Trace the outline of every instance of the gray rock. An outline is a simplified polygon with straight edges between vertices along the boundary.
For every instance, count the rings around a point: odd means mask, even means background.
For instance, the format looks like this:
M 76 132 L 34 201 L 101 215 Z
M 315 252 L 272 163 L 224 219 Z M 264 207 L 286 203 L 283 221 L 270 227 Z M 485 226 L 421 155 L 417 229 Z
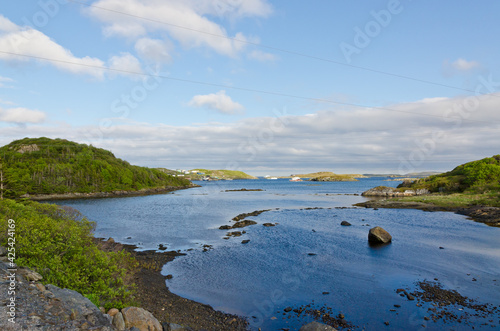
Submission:
M 42 280 L 43 278 L 40 274 L 28 268 L 20 268 L 20 274 L 23 275 L 26 280 L 30 281 L 34 281 L 36 282 Z
M 370 244 L 384 244 L 389 243 L 392 241 L 392 237 L 386 230 L 378 226 L 371 229 L 370 230 L 368 236 L 368 240 Z
M 242 228 L 248 226 L 257 224 L 257 222 L 250 220 L 242 220 L 244 221 L 239 221 L 234 224 L 233 224 L 232 228 Z
M 126 330 L 125 329 L 125 322 L 123 316 L 121 312 L 117 312 L 113 317 L 113 319 L 112 324 L 120 331 Z
M 122 313 L 126 328 L 130 328 L 135 327 L 142 331 L 162 331 L 163 329 L 161 325 L 157 319 L 149 312 L 143 308 L 133 307 L 129 307 L 122 309 L 121 313 Z
M 317 321 L 315 321 L 301 327 L 299 330 L 300 331 L 336 331 L 336 329 L 328 325 L 316 322 Z

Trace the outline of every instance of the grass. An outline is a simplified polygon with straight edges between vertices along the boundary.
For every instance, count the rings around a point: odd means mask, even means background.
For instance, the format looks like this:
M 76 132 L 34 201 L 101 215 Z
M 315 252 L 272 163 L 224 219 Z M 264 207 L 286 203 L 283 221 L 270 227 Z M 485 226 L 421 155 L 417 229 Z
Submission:
M 428 195 L 399 198 L 393 198 L 397 201 L 430 203 L 440 207 L 451 208 L 463 208 L 482 205 L 483 206 L 500 207 L 500 193 L 496 192 L 491 193 L 475 194 L 458 193 L 448 194 L 432 194 Z

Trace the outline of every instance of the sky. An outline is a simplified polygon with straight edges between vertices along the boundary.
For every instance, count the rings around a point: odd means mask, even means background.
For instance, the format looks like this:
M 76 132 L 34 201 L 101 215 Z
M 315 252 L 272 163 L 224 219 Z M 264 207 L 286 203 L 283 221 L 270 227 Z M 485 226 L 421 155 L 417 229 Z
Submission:
M 240 170 L 255 175 L 282 175 L 319 171 L 342 173 L 407 173 L 423 171 L 447 171 L 462 163 L 499 154 L 500 129 L 499 2 L 492 0 L 477 2 L 457 0 L 312 1 L 226 0 L 13 0 L 0 2 L 0 146 L 25 137 L 62 138 L 110 150 L 118 157 L 137 165 L 175 169 L 203 168 Z

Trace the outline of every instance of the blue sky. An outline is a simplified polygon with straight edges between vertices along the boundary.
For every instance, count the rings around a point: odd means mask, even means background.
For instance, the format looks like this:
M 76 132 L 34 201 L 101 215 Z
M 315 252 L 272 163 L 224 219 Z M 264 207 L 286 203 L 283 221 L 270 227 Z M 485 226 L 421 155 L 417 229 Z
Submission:
M 108 149 L 134 164 L 175 168 L 232 168 L 259 175 L 328 170 L 340 173 L 448 170 L 461 163 L 498 153 L 500 85 L 498 12 L 500 5 L 497 1 L 482 1 L 481 6 L 469 1 L 320 1 L 307 5 L 298 1 L 234 0 L 71 0 L 42 0 L 38 1 L 3 1 L 0 7 L 0 145 L 25 137 L 59 137 Z

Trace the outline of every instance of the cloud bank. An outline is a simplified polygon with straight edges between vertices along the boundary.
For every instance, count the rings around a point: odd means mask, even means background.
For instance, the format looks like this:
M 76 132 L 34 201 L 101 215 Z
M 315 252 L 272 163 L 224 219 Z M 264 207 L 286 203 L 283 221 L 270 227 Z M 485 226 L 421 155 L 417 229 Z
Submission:
M 368 172 L 403 173 L 428 170 L 450 170 L 458 164 L 500 153 L 497 145 L 500 138 L 500 119 L 497 111 L 500 106 L 500 98 L 492 95 L 476 96 L 476 107 L 465 107 L 470 102 L 470 97 L 425 99 L 417 102 L 393 105 L 390 109 L 362 108 L 347 110 L 326 110 L 307 115 L 296 116 L 287 113 L 286 109 L 270 110 L 268 117 L 251 118 L 232 123 L 215 123 L 193 126 L 174 126 L 162 124 L 134 123 L 115 118 L 107 128 L 35 125 L 29 126 L 29 132 L 24 127 L 14 126 L 2 128 L 1 145 L 26 136 L 36 137 L 45 136 L 69 139 L 108 149 L 134 164 L 172 168 L 194 168 L 201 167 L 238 169 L 259 175 L 272 174 L 287 174 L 295 172 L 328 170 L 340 173 L 364 173 Z

